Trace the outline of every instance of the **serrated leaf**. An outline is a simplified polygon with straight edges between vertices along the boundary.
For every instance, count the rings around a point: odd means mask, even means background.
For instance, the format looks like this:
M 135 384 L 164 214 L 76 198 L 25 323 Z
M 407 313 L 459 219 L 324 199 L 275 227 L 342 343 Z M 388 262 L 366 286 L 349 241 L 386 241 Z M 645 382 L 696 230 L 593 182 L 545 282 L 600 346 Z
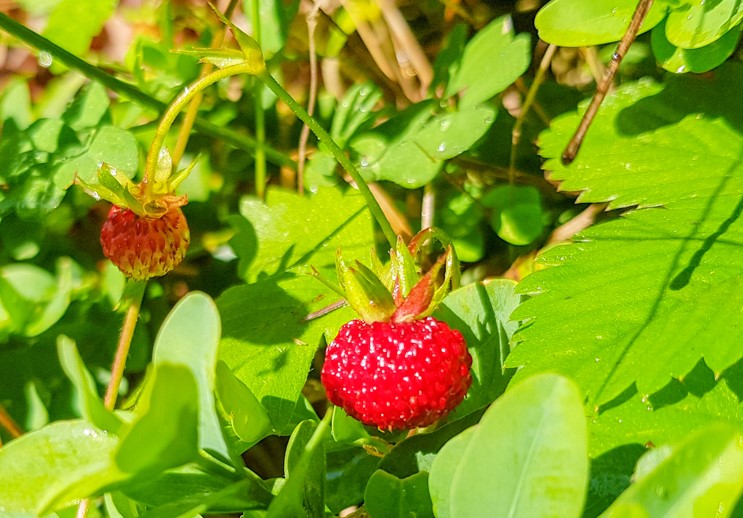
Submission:
M 240 260 L 238 268 L 241 277 L 252 283 L 261 276 L 274 275 L 300 265 L 310 265 L 317 268 L 334 267 L 337 248 L 343 245 L 344 256 L 350 258 L 365 258 L 374 242 L 370 215 L 361 196 L 354 192 L 344 195 L 336 189 L 326 188 L 311 196 L 302 196 L 278 189 L 268 189 L 266 203 L 253 199 L 243 199 L 240 208 L 241 216 L 234 216 L 228 219 L 238 233 L 231 243 Z
M 743 112 L 729 110 L 726 100 L 743 86 L 743 66 L 727 66 L 717 70 L 713 79 L 674 77 L 665 88 L 645 82 L 628 85 L 611 98 L 599 114 L 575 163 L 566 169 L 558 158 L 578 121 L 575 115 L 554 122 L 552 131 L 542 135 L 542 151 L 553 176 L 567 190 L 583 190 L 582 201 L 609 201 L 611 207 L 663 205 L 626 213 L 620 218 L 583 232 L 574 238 L 575 244 L 556 247 L 542 255 L 543 264 L 560 265 L 526 277 L 518 291 L 534 295 L 512 315 L 527 323 L 515 337 L 518 344 L 507 361 L 507 366 L 525 366 L 518 375 L 546 369 L 572 375 L 595 405 L 607 403 L 635 382 L 640 394 L 650 394 L 662 388 L 671 378 L 686 375 L 703 356 L 713 371 L 720 373 L 742 357 L 743 326 L 739 325 L 743 294 L 741 281 L 743 226 L 740 217 L 743 206 L 743 170 L 740 159 L 743 149 Z
M 530 62 L 530 37 L 526 34 L 514 35 L 513 24 L 510 16 L 504 16 L 494 20 L 478 32 L 466 46 L 458 66 L 452 73 L 445 92 L 448 97 L 461 92 L 460 108 L 473 107 L 491 98 L 505 89 L 527 70 Z
M 509 316 L 521 301 L 521 297 L 514 293 L 515 283 L 507 280 L 494 280 L 485 284 L 470 284 L 450 293 L 436 313 L 436 317 L 441 319 L 463 334 L 473 360 L 471 371 L 473 382 L 467 397 L 457 408 L 452 417 L 467 415 L 489 404 L 504 391 L 511 375 L 504 367 L 504 361 L 510 350 L 509 343 L 511 337 L 518 327 L 517 323 L 510 320 Z
M 643 449 L 650 445 L 660 446 L 679 441 L 705 426 L 716 422 L 739 423 L 743 417 L 742 388 L 739 381 L 743 379 L 743 361 L 740 361 L 716 379 L 715 374 L 701 361 L 682 381 L 673 380 L 650 397 L 644 397 L 633 388 L 624 393 L 619 400 L 591 418 L 589 423 L 590 441 L 590 455 L 594 457 L 605 454 L 623 445 L 636 445 Z
M 628 27 L 637 4 L 637 0 L 552 0 L 537 13 L 535 24 L 540 38 L 549 43 L 560 46 L 577 47 L 604 44 L 620 40 Z M 653 4 L 640 29 L 639 34 L 649 30 L 664 18 L 668 9 L 667 2 L 660 0 Z
M 608 508 L 602 517 L 649 516 L 672 516 L 680 518 L 702 516 L 729 516 L 736 502 L 743 491 L 743 435 L 730 425 L 714 425 L 702 429 L 681 443 L 674 446 L 659 459 L 649 472 L 644 474 Z
M 354 317 L 353 311 L 346 306 L 321 317 L 305 320 L 310 314 L 327 307 L 339 300 L 337 295 L 311 276 L 286 274 L 252 284 L 230 288 L 217 301 L 223 324 L 223 336 L 218 355 L 251 391 L 266 409 L 275 430 L 281 434 L 292 433 L 291 418 L 301 404 L 300 396 L 313 358 L 323 336 L 328 342 L 334 337 L 340 326 Z
M 439 517 L 478 516 L 542 516 L 579 517 L 582 511 L 588 474 L 586 427 L 581 395 L 576 385 L 559 375 L 543 374 L 528 379 L 510 389 L 489 408 L 474 431 L 464 431 L 464 439 L 455 439 L 442 448 L 431 469 L 431 496 Z

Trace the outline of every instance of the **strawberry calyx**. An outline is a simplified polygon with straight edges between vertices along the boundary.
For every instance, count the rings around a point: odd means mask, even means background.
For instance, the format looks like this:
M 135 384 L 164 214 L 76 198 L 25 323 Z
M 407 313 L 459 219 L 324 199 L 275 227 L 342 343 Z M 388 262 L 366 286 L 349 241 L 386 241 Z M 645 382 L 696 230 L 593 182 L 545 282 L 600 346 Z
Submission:
M 97 170 L 95 183 L 87 183 L 77 176 L 76 183 L 80 184 L 89 195 L 98 200 L 106 200 L 121 208 L 129 209 L 140 217 L 159 218 L 171 211 L 187 204 L 187 195 L 175 195 L 175 190 L 191 171 L 195 165 L 195 161 L 184 169 L 172 174 L 172 164 L 169 153 L 163 147 L 157 166 L 152 179 L 146 177 L 139 183 L 133 182 L 127 175 L 106 163 L 100 163 Z
M 390 263 L 384 267 L 372 251 L 372 269 L 357 260 L 350 264 L 345 261 L 339 248 L 336 259 L 336 270 L 340 286 L 336 286 L 323 279 L 315 269 L 315 276 L 345 298 L 348 303 L 365 322 L 388 322 L 399 323 L 417 320 L 430 316 L 445 297 L 459 283 L 459 264 L 454 250 L 447 236 L 441 230 L 430 228 L 422 231 L 413 238 L 407 246 L 399 236 L 395 248 L 390 251 Z M 420 266 L 423 246 L 439 241 L 444 251 L 425 272 Z

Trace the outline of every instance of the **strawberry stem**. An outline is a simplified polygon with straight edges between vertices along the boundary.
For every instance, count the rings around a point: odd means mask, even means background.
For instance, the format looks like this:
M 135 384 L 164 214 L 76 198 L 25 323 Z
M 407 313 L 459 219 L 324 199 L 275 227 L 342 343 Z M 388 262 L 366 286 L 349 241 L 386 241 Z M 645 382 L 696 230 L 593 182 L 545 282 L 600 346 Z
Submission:
M 369 209 L 379 225 L 390 245 L 394 248 L 396 241 L 396 236 L 390 224 L 376 199 L 358 170 L 334 140 L 316 120 L 308 114 L 306 110 L 294 100 L 288 92 L 265 70 L 257 74 L 258 78 L 262 80 L 266 86 L 294 112 L 300 120 L 306 124 L 317 137 L 328 149 L 351 177 L 364 197 Z
M 111 375 L 104 399 L 104 406 L 109 410 L 113 410 L 115 406 L 118 393 L 119 386 L 123 377 L 126 361 L 139 314 L 146 284 L 146 281 L 136 281 L 128 279 L 126 293 L 128 293 L 129 305 L 119 338 L 115 355 L 111 371 Z

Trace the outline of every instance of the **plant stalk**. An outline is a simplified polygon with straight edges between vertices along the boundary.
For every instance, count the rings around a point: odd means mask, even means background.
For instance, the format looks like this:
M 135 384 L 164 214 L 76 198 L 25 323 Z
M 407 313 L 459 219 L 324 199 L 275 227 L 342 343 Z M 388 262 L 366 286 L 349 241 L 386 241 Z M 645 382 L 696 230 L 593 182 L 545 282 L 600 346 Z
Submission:
M 99 82 L 110 90 L 138 104 L 161 113 L 166 110 L 167 104 L 143 92 L 134 86 L 119 80 L 102 69 L 83 60 L 4 14 L 0 12 L 0 28 L 39 52 L 48 52 L 55 60 L 69 68 L 76 70 L 88 78 Z M 256 141 L 250 137 L 212 123 L 196 116 L 193 126 L 199 131 L 214 138 L 218 138 L 238 148 L 248 152 L 254 152 L 257 145 Z M 291 158 L 276 150 L 266 146 L 264 150 L 267 158 L 277 165 L 296 169 L 296 164 Z
M 129 304 L 120 335 L 111 371 L 111 377 L 104 398 L 104 406 L 109 410 L 113 411 L 115 407 L 118 393 L 119 386 L 123 377 L 127 358 L 131 344 L 131 342 L 139 315 L 146 285 L 146 281 L 138 281 L 128 280 L 127 282 L 131 288 Z
M 369 209 L 376 220 L 389 243 L 392 249 L 396 246 L 396 236 L 390 224 L 366 182 L 351 161 L 320 124 L 308 114 L 306 110 L 294 100 L 291 96 L 266 70 L 257 76 L 264 82 L 264 84 L 296 114 L 300 120 L 306 124 L 317 137 L 329 150 L 354 181 L 365 200 Z
M 574 160 L 583 142 L 584 138 L 600 107 L 612 83 L 620 64 L 634 40 L 653 3 L 653 0 L 639 0 L 635 11 L 628 27 L 612 57 L 610 64 L 602 82 L 597 89 L 576 131 L 566 147 L 562 155 L 562 163 L 567 166 Z

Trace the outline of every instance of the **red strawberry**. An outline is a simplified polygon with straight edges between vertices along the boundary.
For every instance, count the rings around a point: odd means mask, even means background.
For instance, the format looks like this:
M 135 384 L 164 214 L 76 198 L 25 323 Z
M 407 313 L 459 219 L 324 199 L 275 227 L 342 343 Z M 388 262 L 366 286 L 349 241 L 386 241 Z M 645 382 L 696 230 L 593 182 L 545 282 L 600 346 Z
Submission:
M 385 430 L 397 430 L 428 426 L 447 414 L 463 400 L 471 383 L 470 366 L 472 361 L 461 333 L 451 329 L 444 323 L 432 317 L 400 323 L 353 320 L 343 325 L 334 341 L 327 347 L 325 363 L 321 375 L 329 400 L 366 425 L 372 425 Z
M 399 237 L 396 247 L 390 251 L 390 264 L 385 268 L 372 253 L 373 270 L 356 260 L 353 265 L 346 264 L 339 251 L 336 266 L 340 286 L 335 286 L 314 269 L 314 274 L 329 287 L 345 297 L 346 301 L 362 317 L 345 324 L 327 348 L 321 378 L 329 401 L 367 425 L 373 425 L 383 430 L 399 430 L 428 426 L 442 418 L 462 402 L 472 382 L 470 371 L 472 360 L 462 335 L 444 323 L 430 316 L 452 288 L 457 286 L 459 279 L 459 267 L 454 250 L 446 236 L 437 229 L 424 229 L 406 245 Z M 425 273 L 417 265 L 421 250 L 438 239 L 446 250 Z
M 113 205 L 107 220 L 102 227 L 100 239 L 104 254 L 128 277 L 137 280 L 143 280 L 164 275 L 169 272 L 183 260 L 190 241 L 190 233 L 184 214 L 179 207 L 170 208 L 160 217 L 139 216 L 129 209 Z

